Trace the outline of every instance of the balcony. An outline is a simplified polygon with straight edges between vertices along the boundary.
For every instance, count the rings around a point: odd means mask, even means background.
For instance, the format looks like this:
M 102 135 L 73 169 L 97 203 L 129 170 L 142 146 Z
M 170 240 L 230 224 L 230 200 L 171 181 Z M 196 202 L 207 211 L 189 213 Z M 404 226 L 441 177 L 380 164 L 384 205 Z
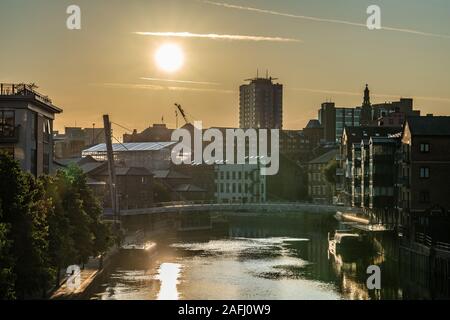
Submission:
M 341 168 L 337 168 L 336 171 L 336 176 L 344 176 L 345 171 L 343 171 L 345 170 Z
M 20 127 L 21 126 L 16 126 L 12 132 L 8 134 L 4 134 L 3 132 L 0 132 L 0 143 L 16 143 L 19 141 Z

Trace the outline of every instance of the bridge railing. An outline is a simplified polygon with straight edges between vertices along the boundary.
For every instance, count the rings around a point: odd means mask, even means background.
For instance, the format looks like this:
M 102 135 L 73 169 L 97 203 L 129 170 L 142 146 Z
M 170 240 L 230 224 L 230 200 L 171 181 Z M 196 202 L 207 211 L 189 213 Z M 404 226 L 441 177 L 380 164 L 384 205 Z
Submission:
M 269 205 L 267 206 L 274 205 L 307 205 L 316 206 L 318 205 L 313 203 L 304 201 L 290 202 L 281 201 L 259 202 L 246 202 L 238 201 L 222 202 L 218 202 L 214 200 L 194 200 L 190 201 L 178 201 L 164 202 L 156 203 L 152 206 L 157 208 L 164 207 L 180 206 L 195 205 L 250 205 L 248 206 L 255 205 Z M 324 206 L 337 207 L 334 205 L 322 205 Z

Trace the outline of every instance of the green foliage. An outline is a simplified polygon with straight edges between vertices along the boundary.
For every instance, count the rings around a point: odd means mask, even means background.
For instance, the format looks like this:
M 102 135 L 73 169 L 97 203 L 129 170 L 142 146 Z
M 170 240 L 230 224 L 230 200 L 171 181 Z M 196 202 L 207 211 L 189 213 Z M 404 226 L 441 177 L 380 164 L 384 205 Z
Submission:
M 101 220 L 102 209 L 99 203 L 86 183 L 86 177 L 78 167 L 70 167 L 65 171 L 59 171 L 55 177 L 44 176 L 37 179 L 21 170 L 17 162 L 7 155 L 0 153 L 0 299 L 25 298 L 47 290 L 52 280 L 59 284 L 59 274 L 61 269 L 71 264 L 85 264 L 90 256 L 95 256 L 106 252 L 111 242 L 111 231 Z
M 162 183 L 155 180 L 154 179 L 153 189 L 154 201 L 157 203 L 169 202 L 172 200 L 171 197 L 171 192 L 168 187 L 167 187 L 163 184 Z
M 1 260 L 0 269 L 0 300 L 9 300 L 15 298 L 14 291 L 14 285 L 13 262 L 10 258 L 8 253 L 11 245 L 11 241 L 7 239 L 8 232 L 8 228 L 6 223 L 0 223 L 0 262 Z M 0 205 L 0 219 L 2 214 Z
M 331 160 L 324 169 L 324 174 L 326 179 L 330 184 L 335 185 L 336 183 L 336 170 L 338 166 L 338 164 L 336 160 Z
M 0 197 L 2 212 L 1 222 L 9 225 L 8 240 L 12 242 L 6 258 L 13 260 L 12 271 L 15 277 L 15 292 L 17 297 L 23 298 L 40 290 L 45 290 L 45 283 L 53 276 L 47 260 L 48 244 L 48 228 L 46 218 L 49 207 L 47 202 L 43 197 L 43 188 L 32 176 L 21 171 L 17 162 L 5 154 L 0 154 Z

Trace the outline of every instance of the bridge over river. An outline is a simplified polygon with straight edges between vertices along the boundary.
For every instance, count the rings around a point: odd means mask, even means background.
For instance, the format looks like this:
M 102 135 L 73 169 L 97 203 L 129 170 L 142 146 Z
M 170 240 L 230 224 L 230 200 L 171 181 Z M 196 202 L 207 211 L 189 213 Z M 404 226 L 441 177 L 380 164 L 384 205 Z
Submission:
M 150 208 L 121 210 L 119 214 L 123 217 L 148 215 L 166 213 L 182 213 L 217 212 L 269 212 L 274 213 L 297 212 L 320 213 L 328 213 L 340 211 L 351 212 L 351 208 L 341 206 L 313 204 L 309 203 L 293 202 L 279 203 L 275 202 L 265 203 L 224 203 L 202 202 L 191 202 L 171 202 L 158 204 Z M 111 212 L 105 211 L 105 216 L 110 216 Z

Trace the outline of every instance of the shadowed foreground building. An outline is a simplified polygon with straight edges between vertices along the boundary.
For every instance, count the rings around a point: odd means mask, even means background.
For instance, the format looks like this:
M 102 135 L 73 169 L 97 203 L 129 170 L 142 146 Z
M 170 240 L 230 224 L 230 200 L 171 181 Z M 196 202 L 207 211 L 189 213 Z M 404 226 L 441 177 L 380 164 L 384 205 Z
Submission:
M 399 189 L 398 208 L 402 220 L 401 225 L 402 239 L 400 245 L 401 261 L 407 266 L 407 270 L 414 270 L 419 273 L 428 276 L 419 278 L 425 283 L 430 280 L 434 286 L 448 288 L 450 284 L 450 194 L 449 190 L 450 168 L 450 117 L 428 117 L 412 117 L 407 120 L 401 138 L 401 146 L 398 153 L 399 171 L 398 185 Z
M 308 165 L 308 196 L 312 199 L 313 203 L 322 204 L 329 204 L 333 203 L 333 199 L 335 188 L 331 183 L 327 181 L 324 171 L 328 164 L 336 159 L 337 149 L 333 149 L 318 157 L 310 161 Z
M 55 115 L 61 113 L 62 109 L 54 105 L 50 99 L 34 90 L 34 86 L 23 84 L 0 84 L 0 151 L 4 151 L 10 154 L 19 162 L 22 169 L 36 176 L 43 174 L 48 174 L 52 172 L 53 160 L 54 153 L 53 148 L 53 122 Z
M 450 243 L 450 194 L 449 190 L 450 168 L 450 117 L 414 117 L 407 119 L 401 140 L 401 148 L 399 152 L 399 209 L 402 213 L 403 223 L 409 231 L 412 239 L 419 240 L 423 238 L 420 234 L 425 234 L 431 237 L 434 241 L 438 241 Z

